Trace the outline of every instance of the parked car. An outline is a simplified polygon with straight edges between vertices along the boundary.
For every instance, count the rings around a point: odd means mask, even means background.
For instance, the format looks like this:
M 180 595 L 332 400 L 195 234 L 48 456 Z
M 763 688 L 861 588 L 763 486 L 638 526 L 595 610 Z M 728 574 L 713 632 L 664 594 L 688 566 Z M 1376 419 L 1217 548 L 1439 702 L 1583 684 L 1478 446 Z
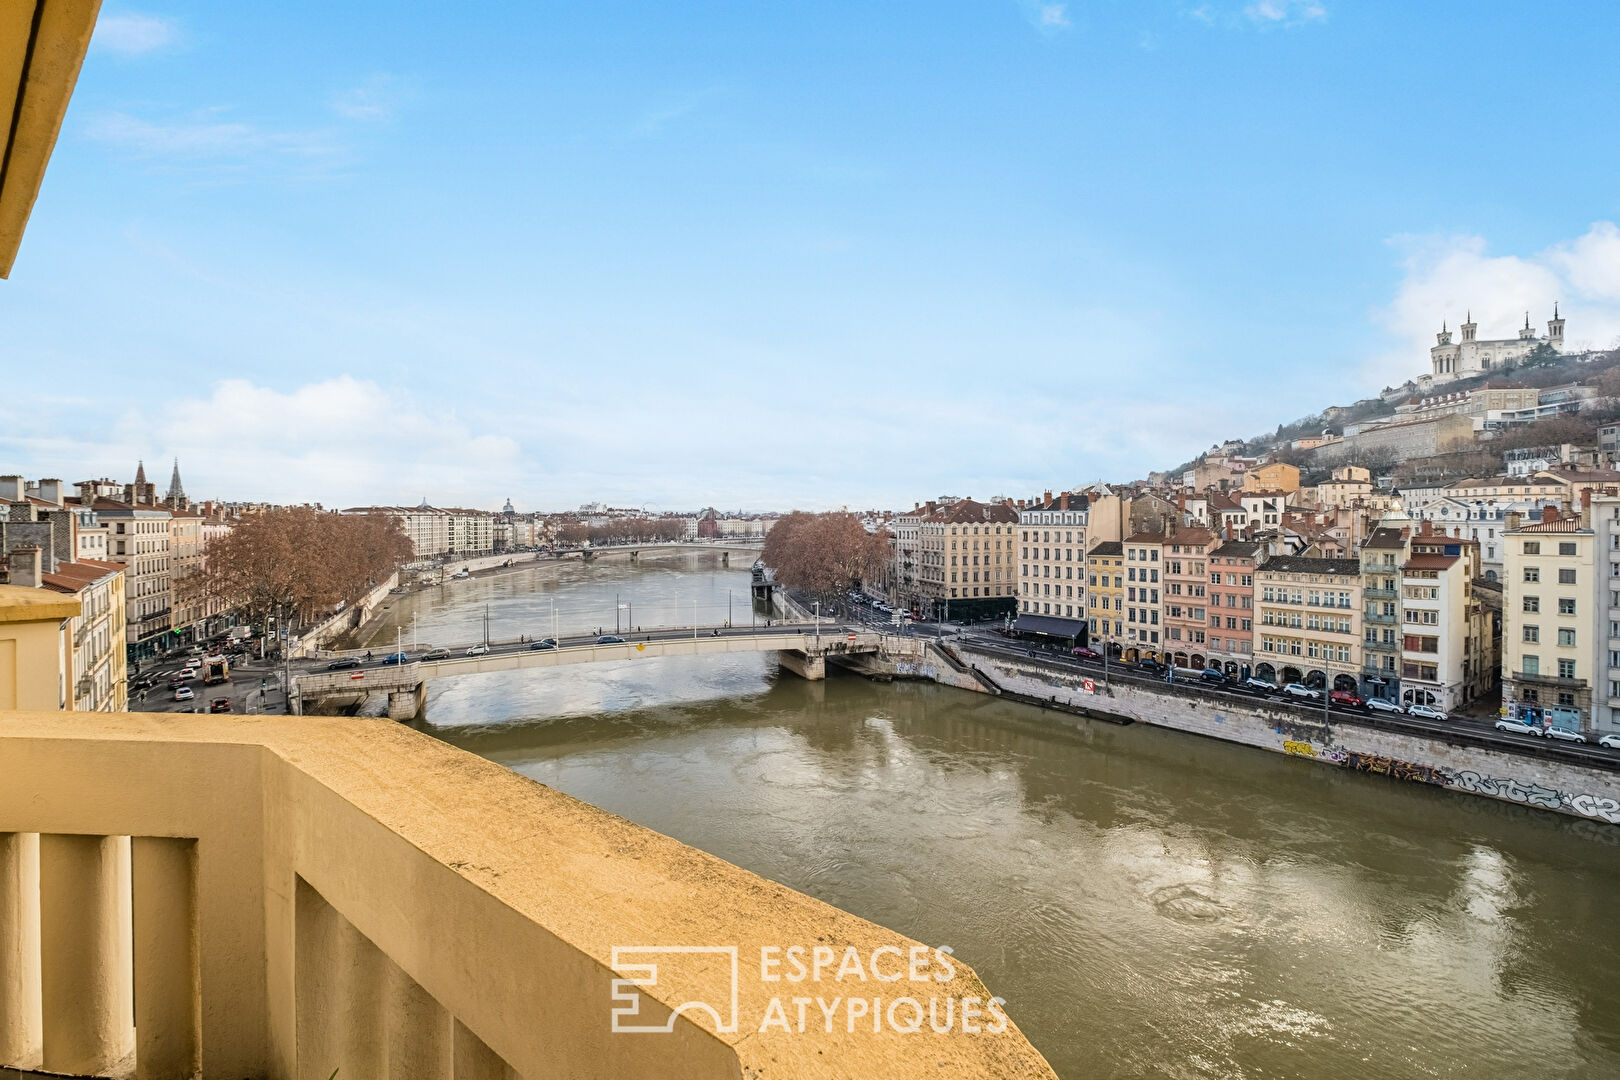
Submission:
M 1426 704 L 1417 703 L 1408 706 L 1406 712 L 1410 716 L 1433 720 L 1446 720 L 1447 716 L 1442 710 Z
M 408 663 L 408 654 L 402 652 L 385 656 L 381 662 L 384 665 L 400 665 Z
M 474 657 L 488 654 L 490 651 L 488 644 L 479 643 L 471 647 L 466 650 L 464 655 L 468 657 Z
M 1072 654 L 1076 659 L 1099 662 L 1103 659 L 1101 653 L 1087 647 L 1077 647 L 1072 650 Z
M 1404 713 L 1404 708 L 1398 703 L 1381 698 L 1374 697 L 1364 700 L 1364 707 L 1371 711 L 1399 714 Z
M 1268 695 L 1276 692 L 1277 688 L 1275 684 L 1255 676 L 1251 676 L 1243 680 L 1239 685 L 1244 689 L 1256 693 Z
M 1330 696 L 1331 704 L 1347 708 L 1361 708 L 1365 704 L 1362 698 L 1350 691 L 1334 690 Z
M 446 648 L 434 648 L 422 654 L 420 659 L 424 661 L 436 661 L 449 659 L 452 655 L 450 650 Z
M 1308 687 L 1301 683 L 1289 683 L 1282 688 L 1282 694 L 1303 700 L 1317 701 L 1321 700 L 1321 693 L 1317 690 Z
M 1217 668 L 1206 668 L 1201 671 L 1199 677 L 1202 682 L 1215 685 L 1225 685 L 1228 681 L 1224 672 Z
M 546 638 L 532 642 L 529 647 L 530 651 L 548 650 L 557 648 L 557 644 L 554 639 Z
M 1154 675 L 1163 675 L 1166 670 L 1164 665 L 1152 659 L 1143 659 L 1136 662 L 1135 666 L 1142 671 Z
M 1620 750 L 1620 734 L 1610 734 L 1599 737 L 1597 744 L 1601 747 Z
M 1540 737 L 1541 729 L 1538 725 L 1534 725 L 1519 720 L 1501 719 L 1494 723 L 1494 729 L 1501 731 Z
M 596 644 L 601 645 L 625 643 L 625 639 L 617 635 L 607 634 L 598 637 Z
M 1584 744 L 1587 740 L 1580 732 L 1572 731 L 1556 727 L 1550 727 L 1543 730 L 1543 736 L 1557 740 Z
M 213 714 L 222 713 L 228 713 L 232 711 L 231 700 L 227 697 L 219 697 L 213 699 L 210 703 L 209 712 Z
M 173 689 L 173 700 L 178 701 L 189 701 L 194 700 L 195 696 L 193 691 L 189 686 L 181 685 Z
M 342 657 L 327 664 L 327 671 L 337 671 L 361 667 L 361 659 L 354 657 Z

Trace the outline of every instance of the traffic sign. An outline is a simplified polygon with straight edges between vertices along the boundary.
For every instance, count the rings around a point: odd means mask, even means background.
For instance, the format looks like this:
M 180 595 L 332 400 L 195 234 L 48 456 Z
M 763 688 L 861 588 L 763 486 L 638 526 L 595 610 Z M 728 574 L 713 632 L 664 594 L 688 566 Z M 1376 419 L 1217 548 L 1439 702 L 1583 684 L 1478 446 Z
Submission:
M 1093 679 L 1083 679 L 1082 686 L 1085 692 L 1090 693 L 1095 693 L 1095 685 Z

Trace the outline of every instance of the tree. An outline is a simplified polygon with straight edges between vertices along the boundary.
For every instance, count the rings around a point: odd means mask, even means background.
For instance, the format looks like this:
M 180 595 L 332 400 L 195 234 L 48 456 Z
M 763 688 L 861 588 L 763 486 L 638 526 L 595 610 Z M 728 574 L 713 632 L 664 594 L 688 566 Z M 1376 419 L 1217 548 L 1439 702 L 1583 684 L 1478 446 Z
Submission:
M 317 618 L 343 604 L 354 602 L 413 558 L 413 548 L 399 521 L 389 515 L 344 515 L 308 507 L 274 509 L 248 516 L 207 546 L 202 572 L 187 578 L 183 587 L 192 596 L 205 597 L 244 614 L 249 622 L 260 623 L 274 615 L 284 621 Z
M 886 531 L 868 532 L 855 516 L 847 512 L 809 513 L 796 510 L 780 519 L 767 534 L 761 560 L 775 571 L 778 581 L 825 601 L 834 601 L 854 584 L 881 578 L 889 558 L 889 535 Z

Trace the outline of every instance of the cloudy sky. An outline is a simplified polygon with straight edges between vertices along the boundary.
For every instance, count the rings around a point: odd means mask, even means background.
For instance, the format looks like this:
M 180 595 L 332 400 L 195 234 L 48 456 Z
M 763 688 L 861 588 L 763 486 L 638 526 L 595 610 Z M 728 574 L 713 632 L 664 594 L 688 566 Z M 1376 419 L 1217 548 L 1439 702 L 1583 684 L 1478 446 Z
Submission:
M 1484 337 L 1545 320 L 1559 300 L 1573 342 L 1608 347 L 1620 338 L 1620 103 L 1610 78 L 1620 5 L 1334 0 L 956 0 L 874 3 L 148 3 L 108 1 L 11 280 L 0 284 L 0 351 L 8 404 L 0 431 L 0 472 L 127 479 L 140 457 L 162 474 L 178 455 L 192 497 L 454 504 L 562 509 L 590 499 L 663 507 L 901 506 L 935 495 L 1016 495 L 1173 465 L 1221 438 L 1250 435 L 1420 373 L 1439 323 L 1473 311 Z

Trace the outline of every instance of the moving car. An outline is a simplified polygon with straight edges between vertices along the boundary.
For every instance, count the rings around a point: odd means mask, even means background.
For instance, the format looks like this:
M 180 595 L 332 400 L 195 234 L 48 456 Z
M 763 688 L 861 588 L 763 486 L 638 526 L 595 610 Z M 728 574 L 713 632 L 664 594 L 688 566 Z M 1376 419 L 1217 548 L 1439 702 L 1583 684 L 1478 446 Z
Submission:
M 219 697 L 213 699 L 210 704 L 209 712 L 212 714 L 223 713 L 228 713 L 232 711 L 231 700 L 227 697 Z
M 1381 698 L 1374 697 L 1364 700 L 1364 707 L 1371 711 L 1399 714 L 1404 713 L 1404 708 L 1397 703 Z
M 192 689 L 188 686 L 177 686 L 173 691 L 173 700 L 178 701 L 189 701 L 194 699 L 195 695 Z
M 1610 734 L 1599 737 L 1597 744 L 1602 747 L 1612 749 L 1620 749 L 1620 734 Z
M 1329 697 L 1333 705 L 1349 708 L 1360 708 L 1365 704 L 1363 700 L 1353 692 L 1341 690 L 1334 690 Z
M 402 652 L 385 656 L 381 662 L 384 665 L 399 665 L 408 663 L 408 654 Z
M 1156 661 L 1151 659 L 1143 659 L 1136 662 L 1135 666 L 1140 670 L 1155 675 L 1162 675 L 1166 669 L 1163 665 Z
M 1543 737 L 1550 738 L 1557 740 L 1584 744 L 1587 740 L 1581 733 L 1556 727 L 1550 727 L 1543 730 Z
M 1254 692 L 1267 695 L 1276 692 L 1277 688 L 1275 684 L 1255 676 L 1246 678 L 1239 684 L 1241 688 Z
M 449 659 L 451 655 L 450 650 L 446 648 L 434 648 L 422 654 L 420 659 L 424 661 L 433 661 Z
M 1072 650 L 1072 655 L 1078 659 L 1099 662 L 1103 659 L 1101 653 L 1087 647 L 1077 647 Z
M 1517 720 L 1501 719 L 1494 723 L 1494 729 L 1501 731 L 1539 737 L 1541 733 L 1541 727 Z
M 1319 691 L 1308 687 L 1300 683 L 1289 683 L 1282 688 L 1282 694 L 1304 700 L 1318 701 L 1322 698 Z
M 480 656 L 488 654 L 490 650 L 488 645 L 480 643 L 471 647 L 466 650 L 464 655 L 470 657 Z
M 1411 716 L 1433 720 L 1446 720 L 1447 716 L 1443 711 L 1430 705 L 1418 703 L 1407 706 L 1406 713 Z
M 555 649 L 557 646 L 556 640 L 549 638 L 533 641 L 529 646 L 530 651 L 534 651 Z
M 327 671 L 337 671 L 361 667 L 361 659 L 354 657 L 343 657 L 332 662 L 327 665 Z
M 617 635 L 606 634 L 598 637 L 596 644 L 601 645 L 625 643 L 625 639 Z
M 1204 668 L 1199 675 L 1200 680 L 1205 683 L 1217 685 L 1225 685 L 1228 681 L 1224 673 L 1219 668 Z

